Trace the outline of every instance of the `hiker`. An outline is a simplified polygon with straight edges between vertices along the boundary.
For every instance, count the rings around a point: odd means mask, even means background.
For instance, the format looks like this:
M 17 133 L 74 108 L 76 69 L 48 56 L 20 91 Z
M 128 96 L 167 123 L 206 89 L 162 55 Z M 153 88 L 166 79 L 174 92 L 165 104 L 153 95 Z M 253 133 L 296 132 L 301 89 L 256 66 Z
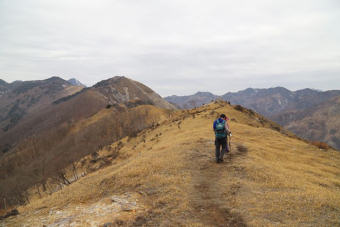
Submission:
M 213 122 L 213 127 L 215 134 L 215 139 L 216 153 L 215 151 L 216 158 L 216 162 L 218 163 L 223 162 L 224 151 L 225 152 L 226 151 L 227 143 L 227 135 L 229 135 L 231 133 L 228 126 L 227 122 L 227 118 L 225 114 L 221 114 L 219 118 Z

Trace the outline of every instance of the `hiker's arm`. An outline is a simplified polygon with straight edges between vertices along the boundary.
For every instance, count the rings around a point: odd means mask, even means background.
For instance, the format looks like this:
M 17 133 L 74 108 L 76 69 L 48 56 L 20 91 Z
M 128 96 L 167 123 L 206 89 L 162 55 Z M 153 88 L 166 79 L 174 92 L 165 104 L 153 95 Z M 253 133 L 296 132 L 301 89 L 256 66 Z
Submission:
M 229 134 L 231 133 L 231 132 L 229 128 L 229 126 L 227 122 L 226 120 L 225 129 L 228 135 Z

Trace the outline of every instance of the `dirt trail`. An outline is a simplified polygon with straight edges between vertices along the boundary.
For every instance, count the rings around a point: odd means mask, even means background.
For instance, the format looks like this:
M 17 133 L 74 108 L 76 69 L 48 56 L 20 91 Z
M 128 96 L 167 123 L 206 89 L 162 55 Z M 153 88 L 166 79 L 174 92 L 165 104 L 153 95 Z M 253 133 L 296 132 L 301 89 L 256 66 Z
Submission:
M 224 162 L 219 164 L 215 163 L 214 155 L 214 146 L 213 141 L 201 140 L 197 142 L 198 147 L 191 152 L 188 159 L 192 168 L 194 183 L 192 194 L 192 205 L 199 216 L 200 222 L 206 226 L 246 226 L 241 216 L 230 211 L 230 205 L 223 195 L 223 190 L 220 189 L 223 187 L 223 180 L 221 172 L 226 171 L 228 165 L 232 164 L 235 155 L 225 154 Z

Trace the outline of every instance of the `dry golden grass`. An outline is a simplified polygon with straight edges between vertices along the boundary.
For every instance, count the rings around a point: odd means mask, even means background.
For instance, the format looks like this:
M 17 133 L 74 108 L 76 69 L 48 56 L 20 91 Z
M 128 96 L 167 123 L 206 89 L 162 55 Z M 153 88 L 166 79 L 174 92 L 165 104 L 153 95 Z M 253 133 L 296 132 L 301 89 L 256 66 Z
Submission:
M 222 102 L 218 102 L 194 110 L 177 112 L 172 115 L 171 119 L 164 121 L 159 127 L 142 131 L 136 138 L 125 138 L 100 151 L 99 156 L 104 157 L 110 154 L 119 143 L 124 143 L 117 158 L 113 159 L 111 165 L 89 174 L 62 190 L 44 198 L 32 201 L 29 205 L 19 208 L 21 215 L 5 222 L 10 225 L 19 225 L 29 220 L 37 220 L 48 213 L 51 208 L 62 210 L 80 204 L 92 204 L 108 196 L 128 192 L 140 194 L 139 204 L 143 205 L 144 209 L 143 213 L 128 217 L 133 219 L 143 216 L 145 225 L 150 226 L 316 226 L 340 226 L 340 198 L 340 154 L 334 150 L 323 151 L 301 140 L 287 136 L 271 128 L 269 123 L 262 123 L 249 114 L 245 114 Z M 227 155 L 225 162 L 221 164 L 214 163 L 214 150 L 212 122 L 219 113 L 226 113 L 232 120 L 230 124 L 233 133 L 231 154 Z M 33 213 L 40 208 L 40 214 Z M 112 214 L 112 222 L 117 218 Z M 247 149 L 236 149 L 243 146 Z

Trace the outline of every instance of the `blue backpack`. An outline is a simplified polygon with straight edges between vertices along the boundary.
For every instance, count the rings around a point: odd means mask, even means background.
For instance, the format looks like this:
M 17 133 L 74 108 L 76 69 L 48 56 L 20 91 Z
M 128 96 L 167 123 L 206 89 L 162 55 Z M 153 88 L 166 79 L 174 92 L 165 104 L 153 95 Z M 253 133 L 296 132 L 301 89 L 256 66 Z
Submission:
M 226 123 L 224 119 L 221 123 L 218 119 L 216 122 L 215 129 L 215 134 L 216 138 L 220 139 L 221 138 L 225 138 L 227 135 L 225 128 L 225 123 Z

